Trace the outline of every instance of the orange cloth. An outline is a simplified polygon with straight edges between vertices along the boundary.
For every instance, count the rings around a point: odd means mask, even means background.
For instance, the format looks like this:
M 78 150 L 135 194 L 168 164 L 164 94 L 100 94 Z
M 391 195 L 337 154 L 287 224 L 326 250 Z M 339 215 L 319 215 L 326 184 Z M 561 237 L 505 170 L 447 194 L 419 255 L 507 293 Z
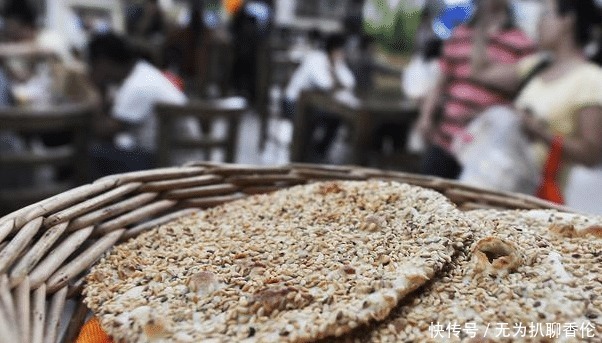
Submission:
M 561 165 L 562 159 L 562 151 L 563 141 L 562 136 L 558 135 L 554 137 L 551 147 L 549 155 L 545 163 L 542 183 L 537 191 L 537 195 L 539 198 L 560 204 L 564 204 L 564 199 L 559 185 L 557 180 Z
M 224 7 L 229 15 L 232 15 L 238 12 L 241 8 L 243 4 L 243 0 L 224 0 Z
M 97 318 L 93 317 L 83 326 L 77 339 L 75 343 L 113 343 L 113 340 L 103 331 Z

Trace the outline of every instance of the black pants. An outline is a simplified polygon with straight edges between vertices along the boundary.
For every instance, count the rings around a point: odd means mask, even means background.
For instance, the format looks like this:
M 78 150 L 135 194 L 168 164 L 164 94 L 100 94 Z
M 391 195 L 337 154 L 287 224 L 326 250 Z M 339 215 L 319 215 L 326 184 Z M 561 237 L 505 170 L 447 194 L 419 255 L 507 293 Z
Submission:
M 294 119 L 296 112 L 296 102 L 288 99 L 284 98 L 281 103 L 282 115 L 285 118 L 294 121 Z
M 90 147 L 90 154 L 94 176 L 95 179 L 103 176 L 142 170 L 149 169 L 156 167 L 156 156 L 149 152 L 139 149 L 131 151 L 126 151 L 119 149 L 109 142 L 98 142 Z
M 403 151 L 407 143 L 407 138 L 409 129 L 409 125 L 392 122 L 393 123 L 385 123 L 378 126 L 374 133 L 374 136 L 372 144 L 372 148 L 378 151 L 382 149 L 384 140 L 388 138 L 392 141 L 394 151 L 398 152 Z
M 312 115 L 313 128 L 311 132 L 314 132 L 316 127 L 322 127 L 324 130 L 324 135 L 320 138 L 316 144 L 316 150 L 323 158 L 326 154 L 329 148 L 333 143 L 338 129 L 341 124 L 341 120 L 335 116 L 324 112 L 319 112 Z
M 311 116 L 309 122 L 309 128 L 306 134 L 306 142 L 312 142 L 313 134 L 318 127 L 322 127 L 324 130 L 324 135 L 313 146 L 318 154 L 322 157 L 324 156 L 333 142 L 338 129 L 341 124 L 341 120 L 335 116 L 326 112 L 320 111 L 311 111 Z M 296 102 L 285 99 L 282 102 L 282 111 L 283 117 L 292 120 L 294 123 L 294 118 L 296 114 Z
M 451 179 L 457 179 L 462 171 L 462 167 L 453 155 L 442 148 L 434 145 L 431 145 L 424 154 L 422 166 L 421 170 L 423 174 Z

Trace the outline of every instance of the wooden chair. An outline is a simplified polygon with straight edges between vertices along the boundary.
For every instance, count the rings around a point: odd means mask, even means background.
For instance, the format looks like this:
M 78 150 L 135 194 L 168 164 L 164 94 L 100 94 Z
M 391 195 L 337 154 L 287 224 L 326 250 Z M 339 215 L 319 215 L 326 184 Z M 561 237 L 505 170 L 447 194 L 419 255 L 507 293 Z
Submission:
M 0 171 L 6 175 L 13 173 L 19 173 L 25 181 L 18 185 L 10 184 L 0 187 L 0 213 L 5 213 L 67 190 L 88 181 L 88 166 L 87 153 L 90 123 L 93 109 L 90 104 L 76 104 L 62 105 L 46 109 L 20 108 L 12 108 L 0 109 L 0 128 L 2 132 L 9 133 L 26 141 L 41 140 L 48 140 L 51 134 L 58 142 L 56 147 L 46 147 L 41 151 L 30 148 L 15 153 L 5 152 L 0 154 Z M 29 179 L 43 166 L 49 166 L 59 173 L 66 170 L 66 175 L 60 180 L 51 178 L 40 184 L 36 184 Z
M 272 46 L 270 45 L 264 48 L 262 59 L 259 59 L 260 64 L 258 67 L 258 80 L 257 91 L 258 110 L 260 117 L 260 133 L 259 146 L 260 150 L 264 150 L 268 141 L 273 141 L 275 137 L 271 137 L 269 125 L 270 119 L 278 117 L 270 110 L 269 101 L 269 91 L 272 86 L 276 86 L 284 93 L 287 85 L 290 79 L 302 61 L 292 59 L 289 55 L 289 48 L 282 46 Z M 280 103 L 276 105 L 280 108 Z
M 233 97 L 208 101 L 194 101 L 186 105 L 159 104 L 155 107 L 158 123 L 157 145 L 159 166 L 167 166 L 173 164 L 174 153 L 182 150 L 199 151 L 204 154 L 204 159 L 209 160 L 213 151 L 219 149 L 224 151 L 224 162 L 234 162 L 241 116 L 249 109 L 245 98 Z M 176 132 L 176 123 L 187 118 L 194 118 L 199 123 L 202 133 L 201 137 L 183 137 Z M 212 136 L 212 129 L 219 120 L 224 120 L 226 124 L 225 136 L 221 137 Z
M 118 1 L 104 0 L 67 0 L 65 5 L 79 12 L 103 15 L 110 17 L 112 30 L 119 34 L 125 33 L 126 29 L 124 8 L 122 2 Z

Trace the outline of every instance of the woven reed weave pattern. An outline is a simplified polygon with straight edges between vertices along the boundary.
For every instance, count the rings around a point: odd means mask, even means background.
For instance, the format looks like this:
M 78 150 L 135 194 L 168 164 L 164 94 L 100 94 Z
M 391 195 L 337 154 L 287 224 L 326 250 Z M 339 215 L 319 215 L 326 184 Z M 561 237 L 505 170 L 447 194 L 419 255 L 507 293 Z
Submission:
M 361 180 L 374 179 L 393 180 L 434 189 L 446 195 L 462 209 L 489 208 L 520 209 L 568 209 L 528 196 L 483 190 L 443 179 L 364 168 L 300 164 L 278 167 L 264 167 L 226 164 L 192 163 L 181 167 L 160 169 L 109 176 L 21 209 L 0 219 L 0 333 L 0 342 L 39 342 L 74 341 L 89 311 L 81 302 L 80 295 L 84 276 L 89 267 L 106 251 L 119 242 L 126 240 L 156 226 L 187 214 L 252 194 L 263 193 L 295 185 L 321 180 Z M 66 299 L 75 299 L 77 303 L 64 337 L 59 337 L 59 322 L 64 315 Z

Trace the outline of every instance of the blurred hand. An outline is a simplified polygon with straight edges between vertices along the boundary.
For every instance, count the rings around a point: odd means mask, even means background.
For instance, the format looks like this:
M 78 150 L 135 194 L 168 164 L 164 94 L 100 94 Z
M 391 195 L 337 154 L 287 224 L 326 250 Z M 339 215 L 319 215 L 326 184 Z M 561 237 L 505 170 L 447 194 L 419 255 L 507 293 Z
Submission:
M 544 120 L 536 118 L 531 111 L 527 110 L 522 110 L 518 113 L 520 113 L 523 131 L 531 141 L 540 140 L 546 141 L 551 135 L 548 124 Z

